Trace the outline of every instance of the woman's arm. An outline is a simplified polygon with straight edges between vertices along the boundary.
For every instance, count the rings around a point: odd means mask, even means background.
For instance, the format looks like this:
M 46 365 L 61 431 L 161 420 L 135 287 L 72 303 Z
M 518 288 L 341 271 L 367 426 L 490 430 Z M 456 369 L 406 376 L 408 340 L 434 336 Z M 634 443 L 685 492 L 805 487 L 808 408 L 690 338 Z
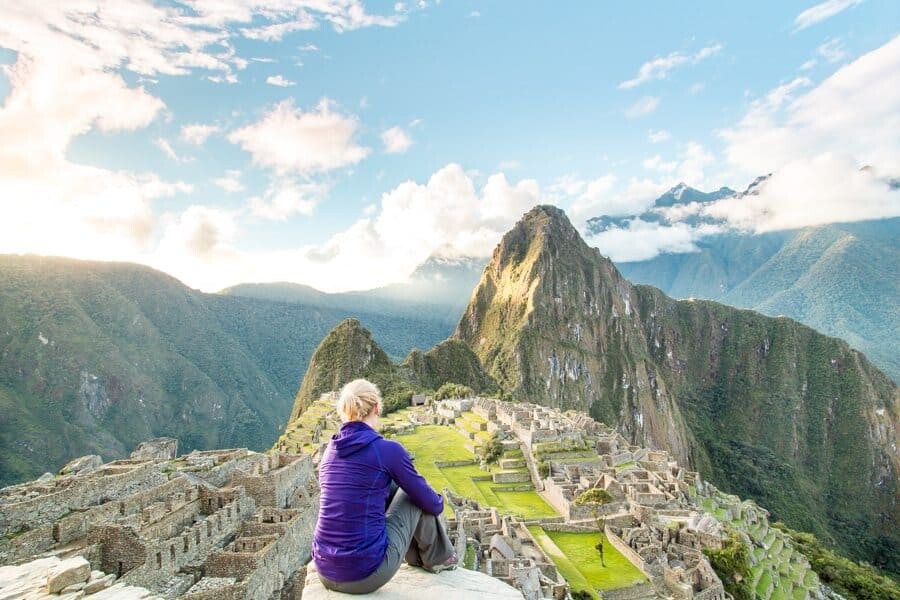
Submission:
M 398 442 L 391 440 L 384 440 L 381 446 L 383 462 L 391 477 L 409 496 L 412 501 L 420 508 L 429 514 L 438 515 L 443 512 L 443 499 L 416 470 L 406 449 Z

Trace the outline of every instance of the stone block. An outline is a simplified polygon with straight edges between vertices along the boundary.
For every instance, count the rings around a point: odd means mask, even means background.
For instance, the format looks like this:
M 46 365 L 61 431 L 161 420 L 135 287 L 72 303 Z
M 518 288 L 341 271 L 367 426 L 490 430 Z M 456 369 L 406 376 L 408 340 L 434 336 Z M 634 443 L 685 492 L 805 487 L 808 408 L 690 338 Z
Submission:
M 85 595 L 90 595 L 112 586 L 115 580 L 115 574 L 109 574 L 101 577 L 95 578 L 88 582 L 84 588 Z
M 81 556 L 77 556 L 63 561 L 49 569 L 47 577 L 47 588 L 50 593 L 58 593 L 64 589 L 72 585 L 86 582 L 90 576 L 91 571 L 89 562 Z
M 420 600 L 424 598 L 439 598 L 443 600 L 468 600 L 475 598 L 482 600 L 523 600 L 522 594 L 514 588 L 499 580 L 485 574 L 460 568 L 435 574 L 404 564 L 390 581 L 384 586 L 366 597 L 388 600 Z M 350 596 L 325 589 L 321 583 L 313 565 L 310 565 L 302 595 L 303 600 L 336 600 Z
M 82 472 L 87 472 L 92 471 L 100 467 L 103 463 L 102 458 L 97 455 L 87 455 L 75 459 L 66 464 L 59 472 L 61 475 L 72 474 L 78 474 Z

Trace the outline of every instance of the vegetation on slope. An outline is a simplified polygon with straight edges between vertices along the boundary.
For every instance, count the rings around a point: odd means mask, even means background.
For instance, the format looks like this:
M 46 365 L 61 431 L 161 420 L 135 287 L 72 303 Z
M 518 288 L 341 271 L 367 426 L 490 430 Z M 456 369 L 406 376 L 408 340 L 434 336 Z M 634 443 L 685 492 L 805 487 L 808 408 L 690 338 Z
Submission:
M 552 207 L 535 207 L 502 239 L 455 333 L 470 345 L 497 381 L 521 400 L 589 411 L 594 418 L 616 426 L 636 443 L 667 448 L 679 459 L 693 465 L 721 489 L 755 498 L 789 524 L 816 532 L 846 552 L 897 572 L 900 511 L 896 503 L 900 457 L 896 449 L 900 431 L 900 395 L 895 384 L 843 341 L 822 335 L 787 318 L 775 318 L 706 301 L 674 301 L 650 286 L 632 286 L 600 253 L 586 246 L 561 211 Z
M 660 255 L 651 260 L 618 264 L 622 273 L 632 281 L 653 285 L 675 298 L 697 297 L 718 300 L 730 305 L 754 309 L 769 315 L 787 315 L 825 333 L 844 339 L 853 347 L 864 352 L 869 359 L 896 381 L 900 381 L 900 349 L 896 338 L 900 326 L 900 285 L 895 272 L 900 259 L 900 218 L 831 225 L 757 235 L 727 234 L 699 241 L 699 252 Z
M 0 256 L 0 486 L 54 471 L 74 457 L 96 452 L 107 461 L 124 456 L 142 440 L 162 435 L 178 437 L 181 450 L 242 446 L 257 450 L 269 447 L 285 424 L 299 379 L 316 345 L 330 329 L 348 315 L 342 310 L 200 293 L 163 274 L 143 266 L 27 256 Z M 402 357 L 414 346 L 427 346 L 445 335 L 430 322 L 363 313 L 359 317 L 389 342 L 392 353 Z

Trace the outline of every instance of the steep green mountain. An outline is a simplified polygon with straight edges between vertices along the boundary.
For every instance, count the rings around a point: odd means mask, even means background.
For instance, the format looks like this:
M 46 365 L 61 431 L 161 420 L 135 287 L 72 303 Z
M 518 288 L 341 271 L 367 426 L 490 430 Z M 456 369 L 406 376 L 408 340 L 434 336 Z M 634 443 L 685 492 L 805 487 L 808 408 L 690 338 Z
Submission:
M 660 255 L 650 260 L 616 264 L 624 276 L 633 282 L 650 284 L 677 298 L 706 298 L 772 315 L 786 315 L 825 333 L 843 338 L 896 381 L 900 381 L 900 301 L 900 217 L 875 221 L 830 225 L 762 234 L 727 233 L 697 241 L 698 252 Z
M 294 421 L 305 409 L 323 393 L 338 389 L 348 382 L 358 378 L 368 378 L 382 387 L 391 380 L 394 368 L 388 356 L 371 337 L 370 331 L 366 329 L 355 319 L 347 319 L 340 323 L 328 333 L 315 350 L 304 376 L 291 413 L 290 421 Z
M 466 344 L 458 340 L 446 340 L 425 353 L 415 348 L 401 365 L 394 365 L 375 341 L 370 331 L 355 319 L 347 319 L 330 331 L 317 347 L 310 361 L 294 403 L 288 427 L 323 393 L 338 390 L 349 381 L 360 377 L 368 379 L 377 385 L 382 393 L 386 412 L 408 405 L 414 391 L 435 390 L 445 383 L 464 384 L 476 392 L 497 391 L 497 386 L 484 371 L 477 357 Z
M 454 334 L 474 350 L 491 376 L 517 399 L 585 410 L 599 420 L 614 424 L 637 444 L 667 448 L 724 490 L 754 498 L 794 528 L 812 531 L 852 555 L 899 572 L 900 516 L 898 476 L 900 469 L 900 394 L 893 382 L 844 341 L 823 335 L 788 318 L 774 318 L 708 301 L 675 301 L 653 287 L 630 284 L 605 257 L 586 245 L 561 210 L 545 206 L 532 209 L 500 242 Z
M 159 272 L 142 266 L 26 256 L 0 256 L 0 486 L 35 477 L 46 471 L 55 471 L 73 457 L 95 452 L 108 460 L 123 456 L 142 440 L 161 435 L 178 437 L 182 449 L 245 446 L 258 450 L 269 446 L 283 428 L 302 373 L 317 343 L 333 326 L 350 315 L 347 310 L 200 293 Z M 355 313 L 386 341 L 387 351 L 403 357 L 414 347 L 428 347 L 446 334 L 432 322 L 380 314 Z
M 299 303 L 306 305 L 342 309 L 351 314 L 365 313 L 371 315 L 379 314 L 391 317 L 410 318 L 420 322 L 428 322 L 431 329 L 442 332 L 431 343 L 448 336 L 453 330 L 484 267 L 484 261 L 480 259 L 464 258 L 453 260 L 432 258 L 416 269 L 407 282 L 394 284 L 365 291 L 338 293 L 326 293 L 305 285 L 284 282 L 278 283 L 247 283 L 226 288 L 221 294 Z M 390 351 L 390 337 L 379 337 L 395 360 L 401 356 Z

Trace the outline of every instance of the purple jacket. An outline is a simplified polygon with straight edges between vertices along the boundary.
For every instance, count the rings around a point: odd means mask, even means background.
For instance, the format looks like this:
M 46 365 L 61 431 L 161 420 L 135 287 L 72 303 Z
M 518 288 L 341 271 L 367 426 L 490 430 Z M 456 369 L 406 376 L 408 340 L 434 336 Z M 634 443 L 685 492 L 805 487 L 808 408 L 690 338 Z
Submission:
M 320 508 L 312 546 L 312 554 L 319 572 L 329 579 L 339 582 L 357 581 L 373 573 L 382 563 L 388 544 L 385 523 L 385 510 L 393 479 L 425 513 L 439 515 L 443 510 L 443 500 L 416 470 L 407 451 L 400 443 L 385 439 L 365 423 L 352 421 L 343 424 L 326 449 L 319 465 Z

